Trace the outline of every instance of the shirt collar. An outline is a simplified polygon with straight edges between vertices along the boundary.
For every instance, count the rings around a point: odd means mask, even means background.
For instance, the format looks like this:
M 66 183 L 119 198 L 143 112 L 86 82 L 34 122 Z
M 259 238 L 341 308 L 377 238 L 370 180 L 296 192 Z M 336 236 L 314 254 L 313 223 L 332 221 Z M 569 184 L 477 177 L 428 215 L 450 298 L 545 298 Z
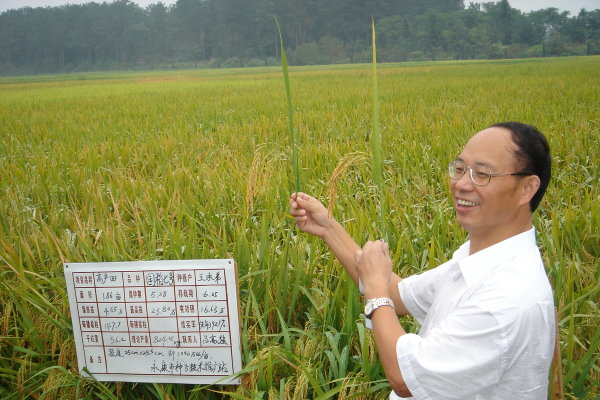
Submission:
M 531 229 L 502 241 L 478 252 L 469 256 L 470 244 L 470 240 L 463 244 L 454 254 L 453 258 L 457 263 L 464 278 L 467 285 L 469 286 L 477 282 L 490 273 L 493 268 L 516 255 L 536 246 L 535 228 L 533 226 Z

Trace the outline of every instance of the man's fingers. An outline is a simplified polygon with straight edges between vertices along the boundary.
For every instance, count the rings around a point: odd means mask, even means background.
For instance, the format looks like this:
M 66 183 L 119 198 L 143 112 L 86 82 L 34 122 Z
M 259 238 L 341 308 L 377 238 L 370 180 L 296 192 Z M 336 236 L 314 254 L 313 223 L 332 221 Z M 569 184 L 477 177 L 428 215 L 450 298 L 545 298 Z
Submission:
M 292 202 L 291 200 L 292 208 L 299 210 L 303 210 L 307 213 L 320 213 L 324 211 L 326 207 L 315 198 L 308 195 L 304 193 L 297 192 L 295 200 L 292 195 Z
M 390 255 L 389 254 L 389 247 L 387 243 L 382 240 L 378 240 L 376 241 L 370 241 L 366 242 L 362 249 L 363 251 L 368 252 L 372 252 L 376 251 L 381 252 L 386 256 Z
M 299 207 L 303 208 L 309 211 L 315 211 L 319 209 L 320 205 L 320 203 L 315 199 L 310 196 L 303 193 L 299 193 L 299 195 L 296 200 L 297 203 Z
M 381 247 L 382 251 L 385 255 L 388 255 L 389 253 L 389 246 L 386 242 L 381 239 L 379 242 L 381 243 Z
M 307 211 L 305 209 L 301 208 L 291 208 L 290 210 L 290 214 L 291 214 L 294 216 L 305 216 L 307 215 Z
M 298 206 L 298 200 L 300 199 L 304 199 L 307 195 L 301 192 L 294 192 L 296 193 L 292 193 L 290 197 L 290 204 L 293 208 L 297 208 Z

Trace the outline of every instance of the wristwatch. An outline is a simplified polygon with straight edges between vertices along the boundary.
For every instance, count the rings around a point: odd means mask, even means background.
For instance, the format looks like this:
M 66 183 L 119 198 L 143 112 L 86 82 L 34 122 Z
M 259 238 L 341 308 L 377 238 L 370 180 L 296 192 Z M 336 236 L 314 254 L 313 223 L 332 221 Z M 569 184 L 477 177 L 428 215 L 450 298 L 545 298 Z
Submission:
M 395 309 L 392 299 L 385 297 L 380 298 L 376 298 L 370 299 L 366 302 L 365 307 L 365 315 L 367 319 L 371 318 L 375 310 L 383 306 L 390 306 Z

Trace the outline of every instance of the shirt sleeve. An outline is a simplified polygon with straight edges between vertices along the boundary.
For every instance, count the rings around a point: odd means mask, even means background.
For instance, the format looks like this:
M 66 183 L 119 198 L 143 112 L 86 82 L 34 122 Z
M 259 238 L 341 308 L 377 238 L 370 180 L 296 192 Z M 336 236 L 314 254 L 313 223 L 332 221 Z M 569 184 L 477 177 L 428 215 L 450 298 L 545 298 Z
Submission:
M 441 265 L 434 269 L 423 272 L 417 275 L 413 275 L 400 281 L 398 285 L 399 294 L 403 304 L 414 318 L 422 325 L 428 311 L 435 297 L 438 286 L 445 276 L 453 263 L 451 261 Z
M 398 363 L 404 380 L 414 399 L 420 400 L 449 399 L 464 399 L 482 391 L 499 381 L 504 367 L 505 346 L 502 327 L 491 314 L 473 305 L 461 309 L 450 315 L 437 327 L 433 329 L 424 338 L 414 334 L 405 334 L 398 339 L 396 347 Z

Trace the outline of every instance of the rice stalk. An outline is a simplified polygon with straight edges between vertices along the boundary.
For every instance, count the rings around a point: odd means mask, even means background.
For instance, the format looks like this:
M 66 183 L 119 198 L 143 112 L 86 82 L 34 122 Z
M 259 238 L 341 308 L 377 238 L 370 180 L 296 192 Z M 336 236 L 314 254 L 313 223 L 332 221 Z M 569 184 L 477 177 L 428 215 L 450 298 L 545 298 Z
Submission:
M 246 217 L 252 213 L 254 209 L 254 198 L 256 194 L 257 188 L 257 182 L 261 172 L 262 168 L 263 160 L 263 155 L 258 148 L 255 152 L 251 166 L 248 175 L 247 185 L 246 192 Z
M 555 348 L 552 361 L 550 373 L 550 400 L 559 400 L 564 398 L 563 383 L 563 374 L 560 353 L 560 333 L 558 328 L 559 318 L 558 312 L 555 311 L 555 317 L 556 321 L 555 326 Z
M 11 325 L 11 318 L 13 311 L 13 307 L 10 301 L 6 300 L 5 300 L 0 310 L 2 310 L 3 315 L 2 322 L 2 330 L 3 334 L 7 334 Z
M 56 355 L 56 353 L 59 342 L 60 336 L 62 329 L 55 327 L 53 330 L 53 336 L 51 346 L 50 355 L 53 359 Z
M 352 399 L 361 400 L 367 400 L 371 397 L 365 393 L 369 386 L 370 382 L 360 379 L 360 375 L 353 373 L 348 373 L 343 379 L 340 385 L 341 387 L 339 395 L 337 399 L 340 400 Z
M 386 214 L 386 198 L 384 194 L 383 179 L 383 171 L 382 140 L 379 116 L 379 102 L 378 93 L 377 70 L 376 34 L 374 19 L 372 17 L 372 75 L 373 97 L 372 112 L 373 160 L 373 168 L 374 180 L 378 191 L 379 201 L 379 213 L 378 217 L 380 234 L 387 239 L 387 231 L 385 222 Z
M 295 378 L 293 377 L 289 377 L 285 383 L 284 389 L 282 395 L 285 400 L 296 400 L 296 397 L 294 397 L 294 393 L 296 389 L 297 385 L 295 384 L 297 383 Z
M 300 170 L 299 172 L 298 158 L 297 139 L 294 131 L 292 99 L 289 78 L 287 60 L 284 45 L 280 28 L 277 18 L 275 19 L 280 40 L 280 44 L 281 60 L 284 80 L 287 102 L 288 123 L 292 153 L 292 165 L 295 178 L 295 191 L 300 193 L 301 189 Z
M 259 384 L 262 378 L 263 380 L 262 374 L 264 371 L 264 367 L 267 363 L 273 351 L 275 346 L 269 346 L 258 350 L 258 351 L 250 363 L 246 367 L 247 370 L 251 371 L 243 376 L 242 379 L 244 387 L 252 388 L 256 388 Z
M 268 400 L 277 400 L 281 398 L 281 395 L 280 395 L 278 390 L 274 387 L 271 387 L 268 392 L 267 395 Z
M 44 399 L 53 400 L 57 398 L 57 393 L 61 385 L 65 383 L 65 378 L 61 371 L 56 368 L 52 368 L 49 372 L 43 384 Z
M 25 356 L 21 361 L 18 370 L 16 378 L 16 389 L 23 397 L 27 389 L 25 385 L 26 382 L 29 378 L 31 374 L 31 368 L 32 364 L 30 356 Z
M 304 335 L 296 341 L 294 348 L 294 354 L 301 354 L 305 359 L 310 360 L 316 359 L 320 355 L 322 355 L 321 341 L 316 338 L 309 335 Z M 308 325 L 305 329 L 307 332 L 310 331 Z
M 332 174 L 327 185 L 327 196 L 329 200 L 328 207 L 330 217 L 332 216 L 335 208 L 335 201 L 337 194 L 339 180 L 352 165 L 361 162 L 366 159 L 367 155 L 363 152 L 351 152 L 353 153 L 348 153 L 339 161 Z
M 57 365 L 66 369 L 70 366 L 73 372 L 77 371 L 76 370 L 76 362 L 73 361 L 77 359 L 74 340 L 69 338 L 64 341 L 60 347 L 59 353 L 57 361 Z
M 296 380 L 292 398 L 295 399 L 306 399 L 307 397 L 309 383 L 309 379 L 305 371 L 301 370 L 303 371 L 298 371 L 298 374 Z
M 254 210 L 254 201 L 258 194 L 269 189 L 269 182 L 274 169 L 270 167 L 272 163 L 280 158 L 280 154 L 277 154 L 275 150 L 272 150 L 265 153 L 264 149 L 268 149 L 268 145 L 264 144 L 257 147 L 249 170 L 246 188 L 245 211 L 246 219 Z

